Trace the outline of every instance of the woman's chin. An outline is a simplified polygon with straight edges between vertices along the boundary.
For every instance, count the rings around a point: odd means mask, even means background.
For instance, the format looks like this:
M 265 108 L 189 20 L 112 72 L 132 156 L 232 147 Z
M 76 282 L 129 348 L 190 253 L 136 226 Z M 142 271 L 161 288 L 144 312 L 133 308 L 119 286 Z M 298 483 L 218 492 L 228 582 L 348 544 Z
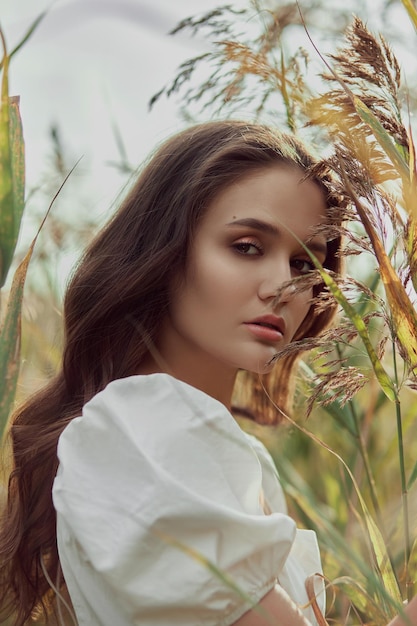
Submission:
M 266 361 L 261 363 L 253 364 L 253 366 L 246 368 L 244 367 L 240 368 L 255 374 L 262 375 L 270 373 L 274 367 L 274 362 L 272 361 L 272 357 Z

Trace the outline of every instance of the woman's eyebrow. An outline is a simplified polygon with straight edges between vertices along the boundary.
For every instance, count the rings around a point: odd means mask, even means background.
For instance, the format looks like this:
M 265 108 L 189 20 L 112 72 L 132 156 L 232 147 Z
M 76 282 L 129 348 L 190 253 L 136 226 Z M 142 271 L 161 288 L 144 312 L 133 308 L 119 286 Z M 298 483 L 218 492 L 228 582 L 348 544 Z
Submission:
M 226 224 L 227 227 L 242 226 L 252 228 L 261 232 L 277 236 L 281 233 L 276 226 L 268 222 L 254 218 L 244 218 L 235 220 Z M 312 240 L 305 244 L 308 249 L 309 250 L 316 254 L 321 254 L 326 258 L 327 252 L 327 246 L 326 241 Z
M 327 257 L 328 250 L 326 241 L 325 242 L 313 240 L 306 243 L 305 244 L 307 250 L 315 254 L 323 255 L 324 259 Z
M 268 234 L 279 235 L 280 233 L 279 229 L 274 225 L 264 221 L 254 218 L 242 218 L 226 224 L 228 227 L 239 226 L 243 226 L 252 228 Z

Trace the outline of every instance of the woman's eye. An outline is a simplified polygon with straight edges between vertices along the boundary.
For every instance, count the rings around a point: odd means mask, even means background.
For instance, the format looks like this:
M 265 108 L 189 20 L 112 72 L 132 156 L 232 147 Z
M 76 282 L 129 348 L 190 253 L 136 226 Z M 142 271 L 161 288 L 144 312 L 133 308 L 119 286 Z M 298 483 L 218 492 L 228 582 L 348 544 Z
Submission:
M 233 244 L 233 248 L 240 254 L 250 256 L 258 256 L 262 254 L 262 248 L 258 243 L 246 241 L 238 242 Z
M 315 270 L 315 266 L 313 262 L 309 260 L 303 259 L 295 259 L 291 261 L 291 266 L 300 274 L 306 274 L 311 271 Z

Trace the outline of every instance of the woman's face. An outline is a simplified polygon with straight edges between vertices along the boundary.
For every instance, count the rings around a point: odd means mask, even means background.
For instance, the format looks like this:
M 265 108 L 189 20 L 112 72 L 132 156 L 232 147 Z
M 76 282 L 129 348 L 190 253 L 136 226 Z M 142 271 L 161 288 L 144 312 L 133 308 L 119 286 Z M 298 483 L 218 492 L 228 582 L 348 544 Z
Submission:
M 316 182 L 303 180 L 304 172 L 296 167 L 276 165 L 253 172 L 221 191 L 208 207 L 198 227 L 189 255 L 185 275 L 178 278 L 172 291 L 170 309 L 162 329 L 158 349 L 162 357 L 174 373 L 179 370 L 183 379 L 188 377 L 183 372 L 202 369 L 224 375 L 242 369 L 262 373 L 269 370 L 268 363 L 277 352 L 291 341 L 310 307 L 311 290 L 295 293 L 290 289 L 286 290 L 278 303 L 273 303 L 277 290 L 285 281 L 310 271 L 314 267 L 298 239 L 307 243 L 322 263 L 326 255 L 326 240 L 318 234 L 311 239 L 314 228 L 325 221 L 326 207 L 324 196 Z

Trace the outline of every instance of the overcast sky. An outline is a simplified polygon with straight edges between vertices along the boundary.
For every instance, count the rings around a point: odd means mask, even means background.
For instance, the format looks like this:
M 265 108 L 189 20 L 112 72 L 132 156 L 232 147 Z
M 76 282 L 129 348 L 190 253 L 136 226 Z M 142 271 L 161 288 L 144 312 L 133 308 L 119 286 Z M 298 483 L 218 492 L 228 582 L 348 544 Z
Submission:
M 0 0 L 0 19 L 10 50 L 16 44 L 39 13 L 49 6 L 49 12 L 32 38 L 13 59 L 10 70 L 10 94 L 20 95 L 27 154 L 27 177 L 28 187 L 37 185 L 48 168 L 48 157 L 51 153 L 49 130 L 52 123 L 58 126 L 66 152 L 73 161 L 83 155 L 80 171 L 85 174 L 84 185 L 91 190 L 93 204 L 108 203 L 124 180 L 108 163 L 117 160 L 118 154 L 112 127 L 112 118 L 116 121 L 125 143 L 130 163 L 138 164 L 156 144 L 185 125 L 178 115 L 178 102 L 164 99 L 149 113 L 148 106 L 150 97 L 174 76 L 179 64 L 186 59 L 209 48 L 203 39 L 168 35 L 169 31 L 183 18 L 217 7 L 220 0 L 83 0 L 57 0 L 53 3 L 45 0 Z
M 149 113 L 148 100 L 174 77 L 181 62 L 208 49 L 210 44 L 201 37 L 169 36 L 169 31 L 183 18 L 205 12 L 228 2 L 220 0 L 41 0 L 0 0 L 0 21 L 10 50 L 19 41 L 29 26 L 42 11 L 49 7 L 48 13 L 31 39 L 12 60 L 10 71 L 10 94 L 20 96 L 27 157 L 27 191 L 41 185 L 45 192 L 30 196 L 22 239 L 24 246 L 32 237 L 39 223 L 39 214 L 43 213 L 56 188 L 56 181 L 49 190 L 47 182 L 51 167 L 52 145 L 49 132 L 52 124 L 58 127 L 69 167 L 82 157 L 75 180 L 69 182 L 60 201 L 59 214 L 73 220 L 80 211 L 103 220 L 110 212 L 113 202 L 127 178 L 109 164 L 118 160 L 119 156 L 111 120 L 116 122 L 125 144 L 129 162 L 137 166 L 157 144 L 185 125 L 179 114 L 179 101 L 163 98 Z M 363 2 L 371 28 L 376 28 L 379 0 Z M 399 18 L 393 13 L 389 22 L 397 26 L 398 19 L 404 23 L 404 28 L 413 29 L 398 1 Z M 248 0 L 231 0 L 227 3 L 237 7 L 248 4 Z M 331 31 L 332 13 L 325 14 L 321 18 L 321 27 L 327 15 Z
M 52 123 L 58 126 L 64 146 L 73 160 L 83 155 L 82 171 L 88 172 L 93 188 L 102 187 L 103 193 L 113 193 L 122 179 L 108 163 L 118 157 L 112 126 L 112 118 L 116 121 L 127 148 L 129 160 L 137 165 L 156 144 L 183 125 L 178 114 L 178 102 L 163 98 L 150 114 L 148 110 L 148 99 L 174 76 L 180 63 L 189 57 L 208 49 L 209 43 L 200 37 L 168 36 L 169 31 L 183 18 L 207 11 L 228 1 L 217 0 L 0 0 L 0 20 L 10 49 L 16 44 L 39 13 L 49 6 L 49 12 L 32 38 L 13 60 L 10 70 L 10 93 L 20 95 L 27 150 L 27 178 L 29 186 L 39 183 L 41 173 L 47 170 L 47 155 L 52 151 L 48 133 Z M 229 0 L 233 6 L 247 6 L 248 0 Z M 408 21 L 403 8 L 402 18 Z M 368 8 L 367 15 L 374 21 Z

